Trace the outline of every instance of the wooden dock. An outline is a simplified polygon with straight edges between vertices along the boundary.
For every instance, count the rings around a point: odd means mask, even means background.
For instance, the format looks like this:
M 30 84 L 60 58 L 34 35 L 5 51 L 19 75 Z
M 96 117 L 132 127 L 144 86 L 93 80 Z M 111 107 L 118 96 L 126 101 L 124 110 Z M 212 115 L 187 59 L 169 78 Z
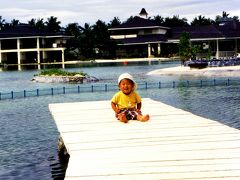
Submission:
M 100 180 L 104 179 L 111 180 L 195 180 L 239 180 L 240 176 L 240 131 L 212 120 L 197 116 L 189 112 L 184 111 L 150 99 L 143 99 L 143 113 L 150 113 L 151 119 L 149 122 L 145 122 L 131 121 L 127 124 L 121 123 L 115 119 L 113 111 L 111 110 L 110 101 L 97 101 L 55 104 L 50 104 L 49 107 L 61 136 L 62 137 L 70 157 L 65 179 L 68 180 Z

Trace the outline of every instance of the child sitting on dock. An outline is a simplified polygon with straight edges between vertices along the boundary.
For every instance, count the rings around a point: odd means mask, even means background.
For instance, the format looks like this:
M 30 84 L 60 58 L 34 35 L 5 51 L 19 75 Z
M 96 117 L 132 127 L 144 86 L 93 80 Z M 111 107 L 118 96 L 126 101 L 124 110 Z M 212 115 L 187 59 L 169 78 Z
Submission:
M 118 82 L 118 86 L 120 90 L 120 91 L 115 94 L 111 100 L 111 104 L 112 108 L 113 109 L 118 120 L 127 124 L 128 120 L 136 120 L 144 122 L 144 121 L 148 121 L 151 117 L 147 114 L 148 115 L 142 115 L 141 110 L 142 103 L 141 102 L 141 98 L 135 91 L 137 85 L 133 78 L 130 74 L 126 73 L 119 75 Z

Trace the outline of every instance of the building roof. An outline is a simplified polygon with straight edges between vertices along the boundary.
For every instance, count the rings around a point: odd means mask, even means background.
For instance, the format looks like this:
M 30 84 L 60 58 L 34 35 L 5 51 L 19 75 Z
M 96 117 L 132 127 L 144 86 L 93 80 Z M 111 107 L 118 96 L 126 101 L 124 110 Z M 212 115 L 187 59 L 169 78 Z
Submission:
M 207 26 L 195 26 L 177 27 L 172 27 L 170 31 L 169 32 L 169 36 L 168 34 L 169 39 L 179 39 L 182 33 L 184 32 L 188 32 L 190 36 L 191 39 L 202 38 L 218 38 L 223 37 L 223 35 L 214 25 L 211 25 Z
M 221 31 L 222 34 L 226 37 L 239 37 L 240 39 L 240 22 L 234 21 L 229 21 L 221 23 L 218 27 L 218 30 Z
M 188 32 L 190 36 L 191 39 L 207 39 L 215 38 L 213 39 L 222 38 L 234 38 L 239 37 L 240 39 L 240 23 L 235 21 L 230 21 L 232 22 L 226 22 L 223 24 L 218 25 L 198 26 L 177 27 L 172 27 L 170 31 L 169 30 L 168 38 L 171 39 L 179 39 L 181 35 L 182 32 Z
M 45 36 L 55 36 L 53 37 L 60 36 L 65 36 L 61 33 L 55 33 L 44 30 L 40 30 L 27 24 L 20 24 L 14 27 L 10 28 L 0 31 L 0 39 L 14 38 L 19 37 L 28 37 Z
M 147 35 L 139 36 L 139 34 L 137 38 L 130 38 L 124 39 L 123 38 L 122 43 L 126 44 L 137 43 L 155 42 L 164 42 L 168 40 L 179 40 L 180 37 L 183 32 L 188 32 L 190 36 L 190 39 L 215 39 L 236 38 L 240 38 L 240 22 L 234 21 L 233 20 L 224 22 L 219 25 L 196 26 L 190 26 L 172 27 L 170 28 L 157 25 L 154 21 L 136 16 L 135 17 L 131 19 L 127 22 L 113 28 L 109 29 L 111 31 L 116 33 L 113 34 L 119 34 L 130 33 L 127 31 L 130 31 L 140 29 L 152 29 L 157 28 L 162 29 L 166 29 L 168 30 L 166 34 L 164 35 Z
M 167 27 L 163 27 L 158 25 L 153 21 L 148 19 L 140 18 L 142 17 L 135 16 L 135 17 L 124 23 L 120 25 L 110 29 L 108 30 L 115 30 L 132 29 L 138 29 L 143 28 L 141 29 L 155 27 L 161 28 L 165 28 L 168 29 Z

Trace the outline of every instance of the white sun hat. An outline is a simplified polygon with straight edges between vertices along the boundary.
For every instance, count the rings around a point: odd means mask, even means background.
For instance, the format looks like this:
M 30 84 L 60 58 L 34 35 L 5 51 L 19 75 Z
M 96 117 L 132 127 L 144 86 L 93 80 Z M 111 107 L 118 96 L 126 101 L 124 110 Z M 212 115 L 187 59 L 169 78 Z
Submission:
M 118 79 L 118 84 L 122 81 L 120 80 L 127 79 L 131 80 L 134 84 L 134 89 L 136 89 L 137 85 L 137 84 L 132 76 L 133 75 L 131 75 L 128 73 L 124 73 L 120 75 Z

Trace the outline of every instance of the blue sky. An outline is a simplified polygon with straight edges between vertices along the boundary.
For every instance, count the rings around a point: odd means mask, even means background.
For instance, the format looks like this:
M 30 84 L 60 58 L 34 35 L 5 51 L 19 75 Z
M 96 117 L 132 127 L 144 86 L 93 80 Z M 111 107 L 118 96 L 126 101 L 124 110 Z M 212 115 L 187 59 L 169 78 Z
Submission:
M 99 19 L 107 23 L 111 21 L 114 17 L 118 17 L 121 21 L 125 21 L 128 17 L 138 15 L 143 6 L 151 17 L 158 15 L 165 17 L 171 17 L 178 14 L 180 18 L 187 18 L 190 22 L 196 16 L 203 15 L 207 18 L 215 19 L 216 15 L 222 15 L 223 10 L 230 14 L 229 16 L 240 16 L 240 0 L 212 0 L 214 1 L 206 0 L 120 0 L 55 0 L 0 0 L 1 4 L 0 11 L 0 16 L 8 22 L 15 18 L 19 20 L 23 23 L 27 23 L 32 18 L 44 18 L 45 22 L 49 16 L 56 16 L 63 26 L 75 22 L 81 25 L 85 23 L 94 24 Z

